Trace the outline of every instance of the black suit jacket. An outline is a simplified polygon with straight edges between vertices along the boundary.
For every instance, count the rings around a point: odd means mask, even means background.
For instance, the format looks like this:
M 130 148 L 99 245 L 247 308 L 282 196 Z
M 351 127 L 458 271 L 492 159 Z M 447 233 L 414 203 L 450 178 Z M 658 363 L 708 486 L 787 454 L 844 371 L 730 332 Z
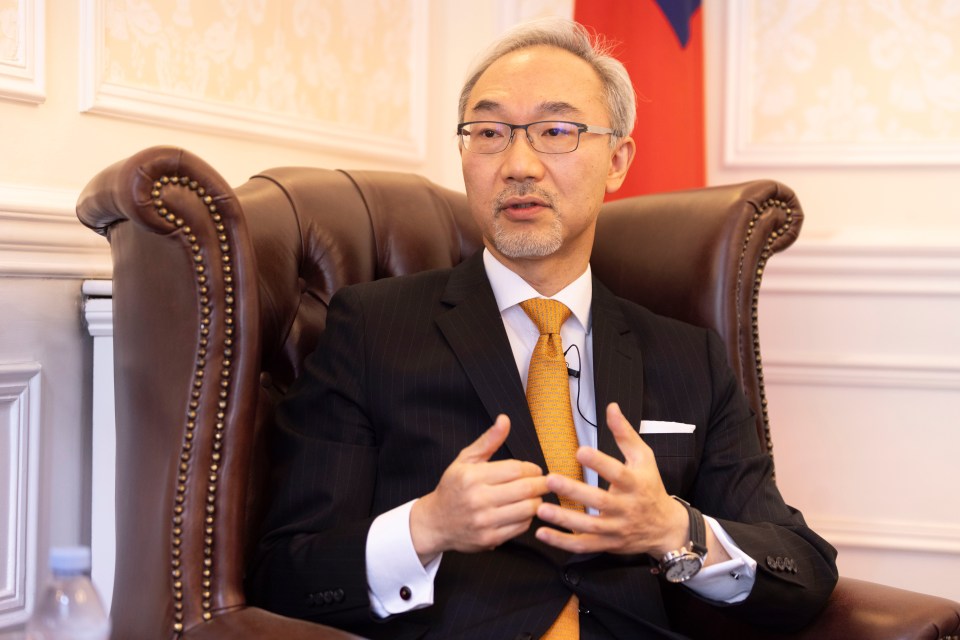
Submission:
M 546 469 L 512 352 L 479 254 L 458 267 L 347 287 L 333 298 L 321 344 L 306 362 L 305 371 L 278 410 L 277 491 L 248 585 L 253 600 L 271 610 L 345 628 L 370 637 L 504 638 L 540 636 L 574 591 L 581 601 L 584 637 L 671 637 L 664 598 L 692 596 L 652 575 L 648 556 L 572 555 L 539 543 L 530 531 L 490 552 L 475 554 L 445 553 L 437 576 L 434 606 L 378 622 L 370 612 L 365 573 L 365 537 L 375 516 L 433 490 L 446 466 L 504 412 L 513 422 L 507 442 L 494 457 L 529 460 Z M 740 547 L 760 563 L 752 595 L 730 609 L 756 623 L 785 627 L 802 625 L 820 609 L 836 582 L 835 550 L 807 528 L 800 513 L 786 506 L 771 478 L 771 459 L 758 445 L 752 414 L 725 360 L 723 345 L 713 333 L 656 315 L 614 295 L 595 279 L 592 304 L 594 365 L 600 450 L 623 459 L 604 421 L 606 404 L 616 400 L 635 428 L 643 420 L 666 420 L 697 425 L 694 434 L 647 434 L 666 488 L 719 520 Z

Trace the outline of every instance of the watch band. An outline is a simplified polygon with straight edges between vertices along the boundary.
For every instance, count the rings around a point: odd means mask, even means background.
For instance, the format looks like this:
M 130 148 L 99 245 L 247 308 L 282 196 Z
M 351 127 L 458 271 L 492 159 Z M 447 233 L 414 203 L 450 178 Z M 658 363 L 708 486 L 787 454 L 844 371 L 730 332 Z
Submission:
M 703 556 L 706 552 L 706 540 L 705 521 L 702 513 L 683 499 L 676 496 L 671 496 L 683 505 L 687 509 L 689 517 L 689 535 L 694 551 L 698 552 Z
M 698 573 L 705 563 L 707 552 L 705 522 L 703 515 L 686 501 L 676 496 L 671 496 L 683 505 L 687 511 L 689 518 L 689 542 L 679 549 L 666 553 L 652 570 L 653 573 L 662 575 L 667 581 L 676 583 L 687 581 Z

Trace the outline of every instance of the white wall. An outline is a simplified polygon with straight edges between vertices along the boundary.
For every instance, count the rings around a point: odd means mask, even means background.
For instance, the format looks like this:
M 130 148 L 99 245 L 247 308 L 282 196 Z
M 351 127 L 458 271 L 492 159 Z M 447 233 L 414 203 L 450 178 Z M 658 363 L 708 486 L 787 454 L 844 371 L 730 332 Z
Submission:
M 391 91 L 401 121 L 421 123 L 404 129 L 389 120 L 386 102 L 366 130 L 355 121 L 367 105 L 318 102 L 315 95 L 357 95 L 377 71 L 378 59 L 354 55 L 333 33 L 325 69 L 361 65 L 338 77 L 350 90 L 324 92 L 293 63 L 318 54 L 321 38 L 297 39 L 293 21 L 259 31 L 253 27 L 276 16 L 250 13 L 258 4 L 235 3 L 240 13 L 225 15 L 234 41 L 256 53 L 246 59 L 223 56 L 231 40 L 208 29 L 218 2 L 150 0 L 160 19 L 124 31 L 116 25 L 130 21 L 131 5 L 115 0 L 0 0 L 0 193 L 0 374 L 11 369 L 17 394 L 2 396 L 0 414 L 21 433 L 37 429 L 42 448 L 33 496 L 37 525 L 6 496 L 0 498 L 2 524 L 14 523 L 38 545 L 4 549 L 2 576 L 13 576 L 14 598 L 0 602 L 0 629 L 18 623 L 30 605 L 23 596 L 48 544 L 89 542 L 90 386 L 91 348 L 80 321 L 80 280 L 110 275 L 108 245 L 76 222 L 72 207 L 81 188 L 99 169 L 155 143 L 182 146 L 205 158 L 235 185 L 262 168 L 283 165 L 388 169 L 419 172 L 453 189 L 461 185 L 454 133 L 456 98 L 463 75 L 474 54 L 507 24 L 540 14 L 571 14 L 571 0 L 505 0 L 468 6 L 454 0 L 335 1 L 307 4 L 371 29 L 376 42 L 388 36 L 410 61 Z M 861 75 L 870 73 L 870 60 L 825 47 L 846 38 L 822 37 L 832 2 L 765 0 L 763 19 L 784 21 L 785 6 L 808 6 L 812 12 L 791 29 L 807 39 L 792 47 L 760 42 L 766 30 L 750 30 L 760 0 L 706 0 L 704 8 L 707 64 L 708 174 L 711 184 L 773 176 L 797 189 L 808 216 L 799 246 L 772 261 L 765 282 L 761 319 L 780 483 L 789 499 L 840 549 L 843 573 L 960 599 L 953 576 L 960 567 L 960 515 L 952 477 L 960 416 L 960 212 L 948 189 L 957 180 L 957 164 L 917 163 L 934 136 L 864 158 L 862 143 L 843 141 L 829 153 L 794 139 L 786 158 L 770 153 L 763 137 L 778 125 L 735 102 L 740 137 L 727 137 L 734 128 L 727 97 L 800 85 L 795 57 L 813 50 Z M 36 441 L 10 439 L 11 427 L 3 435 L 5 462 L 25 460 Z M 276 87 L 283 116 L 257 105 L 257 82 Z M 750 72 L 758 61 L 730 49 L 744 38 L 768 59 L 763 75 Z M 17 413 L 32 384 L 28 372 L 40 367 L 37 410 Z M 955 23 L 920 21 L 917 30 L 934 42 Z M 285 35 L 287 67 L 256 68 L 277 62 L 273 36 L 277 29 Z M 148 65 L 158 50 L 180 58 L 163 75 Z M 378 154 L 365 130 L 382 131 L 392 149 Z M 872 16 L 861 30 L 885 36 L 892 25 Z M 931 119 L 956 127 L 957 113 L 938 106 Z M 955 71 L 957 50 L 933 58 Z M 404 135 L 422 152 L 401 158 Z M 320 13 L 311 16 L 313 34 L 324 34 Z M 947 151 L 956 150 L 955 129 L 946 129 Z M 91 82 L 86 68 L 110 71 Z M 867 3 L 853 0 L 845 5 L 866 12 Z M 810 106 L 801 91 L 795 108 Z M 101 112 L 81 111 L 81 99 Z M 880 117 L 895 109 L 878 103 Z

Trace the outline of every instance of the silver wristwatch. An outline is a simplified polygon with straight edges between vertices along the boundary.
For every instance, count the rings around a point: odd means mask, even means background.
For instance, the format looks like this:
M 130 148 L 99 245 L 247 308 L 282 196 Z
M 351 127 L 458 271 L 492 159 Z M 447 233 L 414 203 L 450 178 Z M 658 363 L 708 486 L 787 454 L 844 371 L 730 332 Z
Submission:
M 696 575 L 703 567 L 707 554 L 705 523 L 703 516 L 698 510 L 682 499 L 676 496 L 671 496 L 685 506 L 689 515 L 689 524 L 690 542 L 679 549 L 667 552 L 660 560 L 657 572 L 662 575 L 668 581 L 674 583 L 682 583 Z

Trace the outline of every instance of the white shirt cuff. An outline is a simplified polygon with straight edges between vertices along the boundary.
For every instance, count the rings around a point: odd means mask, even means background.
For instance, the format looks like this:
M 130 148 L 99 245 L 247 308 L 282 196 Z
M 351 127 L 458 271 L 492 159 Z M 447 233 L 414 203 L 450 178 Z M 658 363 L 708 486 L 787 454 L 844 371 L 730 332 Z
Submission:
M 688 581 L 683 584 L 702 597 L 713 601 L 734 604 L 745 600 L 752 590 L 756 576 L 756 561 L 741 550 L 717 521 L 712 517 L 704 516 L 705 521 L 710 526 L 719 542 L 732 559 L 706 567 Z
M 422 565 L 413 545 L 409 521 L 414 500 L 378 516 L 371 525 L 366 542 L 366 569 L 371 607 L 376 616 L 383 618 L 432 605 L 434 594 L 434 580 L 440 564 L 442 553 L 426 565 Z

